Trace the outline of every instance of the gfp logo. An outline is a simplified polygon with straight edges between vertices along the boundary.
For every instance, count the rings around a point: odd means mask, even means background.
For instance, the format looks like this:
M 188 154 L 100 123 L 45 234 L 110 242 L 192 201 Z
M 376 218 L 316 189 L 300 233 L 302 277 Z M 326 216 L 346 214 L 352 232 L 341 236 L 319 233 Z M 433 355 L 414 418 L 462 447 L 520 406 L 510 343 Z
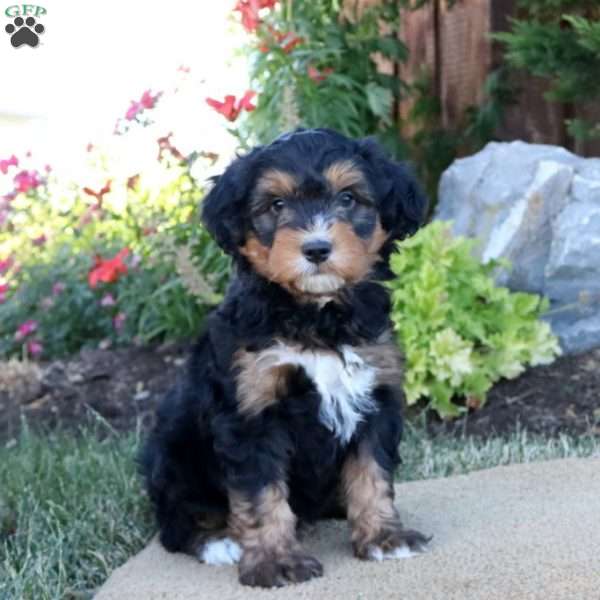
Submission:
M 39 35 L 45 32 L 45 27 L 35 19 L 48 13 L 45 8 L 41 6 L 26 4 L 9 6 L 5 11 L 5 15 L 12 19 L 12 23 L 7 24 L 5 28 L 6 33 L 10 35 L 10 41 L 13 47 L 17 48 L 23 45 L 27 45 L 31 47 L 36 47 L 39 43 Z

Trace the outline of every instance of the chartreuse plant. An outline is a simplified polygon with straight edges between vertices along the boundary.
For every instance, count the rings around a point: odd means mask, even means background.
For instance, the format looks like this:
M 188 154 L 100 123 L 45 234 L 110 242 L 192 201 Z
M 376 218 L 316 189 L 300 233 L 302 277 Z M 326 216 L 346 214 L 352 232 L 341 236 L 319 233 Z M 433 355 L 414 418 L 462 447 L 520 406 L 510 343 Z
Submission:
M 414 404 L 421 398 L 427 399 L 438 414 L 446 418 L 458 415 L 471 407 L 479 407 L 485 402 L 487 390 L 501 377 L 514 378 L 528 365 L 549 364 L 560 352 L 559 346 L 547 323 L 539 320 L 547 305 L 547 301 L 536 295 L 511 291 L 494 283 L 493 275 L 500 263 L 492 261 L 482 265 L 471 252 L 476 241 L 453 237 L 448 223 L 434 222 L 421 230 L 413 237 L 400 243 L 390 262 L 396 278 L 390 283 L 393 305 L 392 316 L 399 341 L 406 358 L 405 391 L 408 404 Z

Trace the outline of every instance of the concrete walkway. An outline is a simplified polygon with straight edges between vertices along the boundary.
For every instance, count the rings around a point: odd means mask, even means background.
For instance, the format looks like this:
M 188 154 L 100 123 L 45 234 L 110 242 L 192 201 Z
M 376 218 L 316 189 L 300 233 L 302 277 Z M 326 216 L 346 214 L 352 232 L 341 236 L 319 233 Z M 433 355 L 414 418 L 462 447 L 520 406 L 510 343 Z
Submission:
M 501 467 L 457 477 L 401 484 L 397 486 L 397 500 L 405 524 L 435 536 L 429 553 L 413 558 L 377 563 L 360 562 L 351 556 L 346 522 L 321 522 L 306 539 L 306 545 L 324 564 L 325 576 L 310 582 L 273 591 L 251 589 L 238 585 L 236 568 L 204 566 L 188 556 L 167 554 L 154 540 L 146 549 L 115 571 L 97 595 L 97 600 L 222 600 L 243 599 L 378 600 L 385 599 L 428 600 L 531 600 L 600 600 L 600 458 L 590 458 Z

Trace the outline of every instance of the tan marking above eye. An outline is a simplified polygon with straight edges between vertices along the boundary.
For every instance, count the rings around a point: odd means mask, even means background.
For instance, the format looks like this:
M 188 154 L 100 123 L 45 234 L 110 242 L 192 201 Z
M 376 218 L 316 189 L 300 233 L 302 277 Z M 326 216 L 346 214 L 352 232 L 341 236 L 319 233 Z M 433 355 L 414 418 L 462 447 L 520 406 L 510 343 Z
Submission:
M 323 174 L 333 190 L 336 192 L 352 187 L 367 188 L 367 183 L 363 174 L 359 167 L 351 160 L 347 160 L 338 161 L 330 165 L 325 169 Z
M 272 198 L 281 197 L 288 197 L 294 195 L 298 188 L 298 183 L 295 176 L 288 172 L 277 169 L 270 169 L 262 173 L 258 179 L 255 188 L 255 194 L 258 198 L 268 196 Z

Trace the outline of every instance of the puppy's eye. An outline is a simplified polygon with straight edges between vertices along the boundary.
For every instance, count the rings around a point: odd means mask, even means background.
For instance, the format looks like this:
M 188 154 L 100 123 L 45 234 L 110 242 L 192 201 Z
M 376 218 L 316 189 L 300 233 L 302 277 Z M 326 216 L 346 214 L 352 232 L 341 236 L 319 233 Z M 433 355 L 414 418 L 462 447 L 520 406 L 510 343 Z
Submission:
M 348 191 L 342 191 L 338 197 L 338 201 L 341 206 L 345 208 L 351 208 L 355 202 L 355 198 L 352 192 Z
M 281 212 L 285 205 L 285 202 L 283 198 L 275 198 L 272 202 L 270 206 L 270 209 L 272 213 L 277 214 Z

